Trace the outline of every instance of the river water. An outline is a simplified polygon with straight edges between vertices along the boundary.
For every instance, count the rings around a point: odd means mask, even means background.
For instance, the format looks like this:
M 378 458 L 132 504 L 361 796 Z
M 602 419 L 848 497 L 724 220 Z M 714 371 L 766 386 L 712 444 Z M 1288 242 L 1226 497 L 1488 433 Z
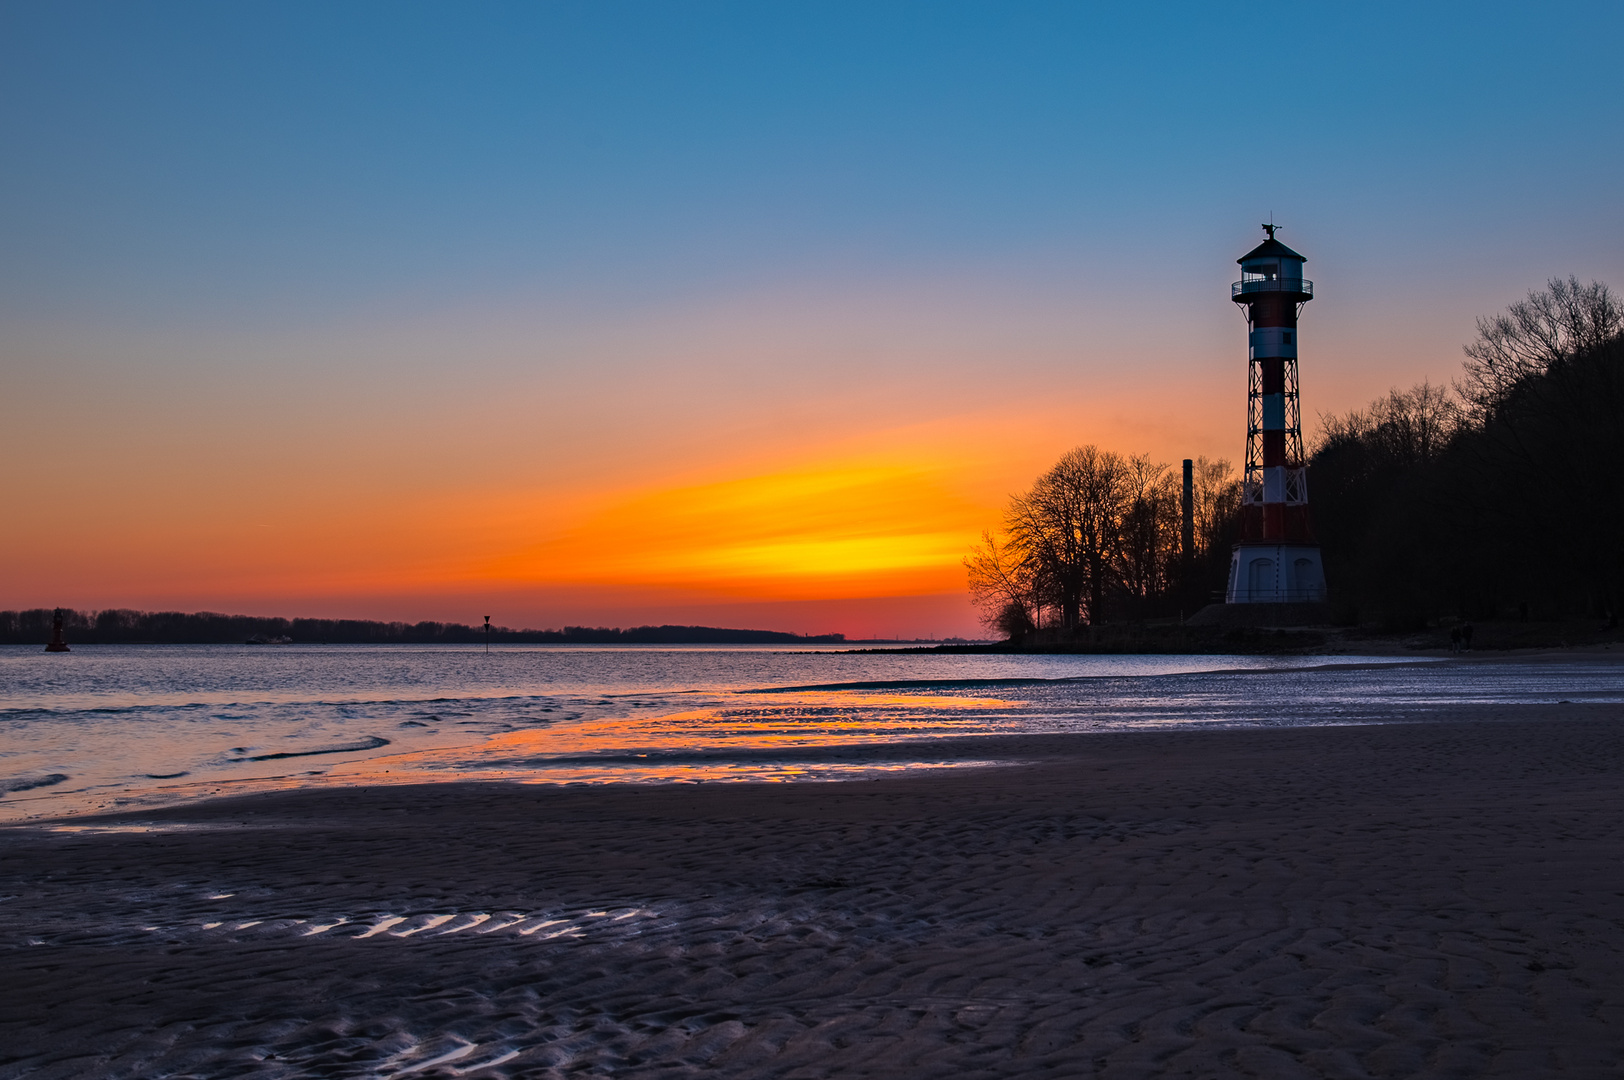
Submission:
M 532 647 L 354 646 L 83 646 L 68 654 L 44 654 L 36 648 L 0 648 L 0 821 L 138 807 L 269 787 L 471 779 L 547 782 L 640 782 L 839 779 L 890 771 L 990 763 L 931 751 L 943 738 L 1180 726 L 1278 726 L 1378 722 L 1477 704 L 1624 701 L 1624 668 L 1612 656 L 1418 662 L 1382 657 L 1128 656 L 1025 656 L 876 653 L 781 647 Z

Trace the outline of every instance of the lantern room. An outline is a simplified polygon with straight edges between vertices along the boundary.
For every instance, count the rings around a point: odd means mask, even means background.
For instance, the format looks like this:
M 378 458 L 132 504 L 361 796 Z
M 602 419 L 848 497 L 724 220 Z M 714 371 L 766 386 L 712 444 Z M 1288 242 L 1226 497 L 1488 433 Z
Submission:
M 1241 280 L 1232 286 L 1232 298 L 1242 303 L 1242 297 L 1254 293 L 1290 293 L 1301 302 L 1313 297 L 1313 283 L 1303 278 L 1303 267 L 1307 259 L 1276 239 L 1271 231 L 1267 240 L 1238 260 L 1241 268 Z

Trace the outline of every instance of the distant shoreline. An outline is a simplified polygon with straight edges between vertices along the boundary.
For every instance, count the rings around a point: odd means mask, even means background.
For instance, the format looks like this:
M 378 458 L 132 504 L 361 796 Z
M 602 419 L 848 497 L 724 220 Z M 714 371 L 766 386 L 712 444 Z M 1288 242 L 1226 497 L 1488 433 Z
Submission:
M 801 646 L 820 646 L 834 652 L 929 652 L 939 647 L 948 650 L 959 647 L 928 639 L 845 639 L 825 640 L 825 636 L 795 637 L 782 640 L 742 641 L 696 639 L 689 641 L 573 641 L 499 639 L 493 636 L 491 647 L 572 647 L 655 648 L 685 646 L 783 647 L 792 651 Z M 475 641 L 322 641 L 300 640 L 258 642 L 239 641 L 157 640 L 75 641 L 70 639 L 71 648 L 202 646 L 237 648 L 326 647 L 372 646 L 403 647 L 465 646 L 477 649 L 485 644 L 483 639 Z M 0 648 L 32 649 L 43 646 L 42 641 L 0 641 Z M 968 650 L 997 652 L 996 643 L 969 643 Z
M 1080 629 L 1068 639 L 1057 639 L 1056 631 L 1044 631 L 1045 639 L 1023 643 L 946 639 L 849 638 L 843 633 L 804 635 L 783 631 L 668 624 L 620 628 L 567 626 L 561 629 L 519 629 L 424 621 L 418 623 L 270 617 L 211 613 L 143 612 L 124 609 L 89 611 L 62 609 L 69 647 L 100 645 L 486 645 L 665 646 L 680 645 L 843 646 L 854 652 L 993 654 L 1337 655 L 1352 652 L 1422 653 L 1451 650 L 1450 629 L 1460 624 L 1442 619 L 1438 625 L 1266 627 L 1194 626 L 1174 621 L 1108 623 Z M 1472 651 L 1608 646 L 1624 642 L 1622 631 L 1585 620 L 1564 622 L 1485 622 L 1477 624 Z M 0 611 L 0 644 L 41 648 L 50 640 L 54 610 Z
M 622 628 L 567 626 L 560 629 L 521 629 L 428 621 L 412 623 L 346 619 L 289 618 L 212 613 L 151 612 L 126 609 L 78 610 L 61 609 L 68 645 L 113 644 L 793 644 L 849 644 L 843 633 L 804 635 L 782 631 L 667 624 Z M 49 640 L 56 609 L 0 611 L 0 644 L 42 645 Z

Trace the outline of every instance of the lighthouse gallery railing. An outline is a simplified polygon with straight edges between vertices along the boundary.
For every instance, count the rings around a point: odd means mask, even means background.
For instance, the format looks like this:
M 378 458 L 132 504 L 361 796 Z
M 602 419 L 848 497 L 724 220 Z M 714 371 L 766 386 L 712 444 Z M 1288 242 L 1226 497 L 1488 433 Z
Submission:
M 1309 297 L 1313 297 L 1313 282 L 1306 279 L 1291 279 L 1278 278 L 1274 279 L 1243 280 L 1232 284 L 1232 298 L 1250 293 L 1271 292 L 1285 292 L 1301 294 Z

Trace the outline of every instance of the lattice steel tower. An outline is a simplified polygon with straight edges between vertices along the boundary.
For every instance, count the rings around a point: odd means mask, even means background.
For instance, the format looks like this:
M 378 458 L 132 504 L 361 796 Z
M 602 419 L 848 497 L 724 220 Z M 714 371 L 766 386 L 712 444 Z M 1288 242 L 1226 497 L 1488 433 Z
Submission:
M 1300 419 L 1297 322 L 1302 306 L 1313 298 L 1313 283 L 1302 276 L 1305 258 L 1274 238 L 1276 225 L 1263 226 L 1269 238 L 1238 260 L 1243 278 L 1232 286 L 1232 300 L 1242 306 L 1249 327 L 1249 383 L 1247 444 L 1243 482 L 1243 539 L 1235 546 L 1226 597 L 1228 603 L 1321 602 L 1325 597 L 1323 566 L 1308 514 L 1307 482 Z

